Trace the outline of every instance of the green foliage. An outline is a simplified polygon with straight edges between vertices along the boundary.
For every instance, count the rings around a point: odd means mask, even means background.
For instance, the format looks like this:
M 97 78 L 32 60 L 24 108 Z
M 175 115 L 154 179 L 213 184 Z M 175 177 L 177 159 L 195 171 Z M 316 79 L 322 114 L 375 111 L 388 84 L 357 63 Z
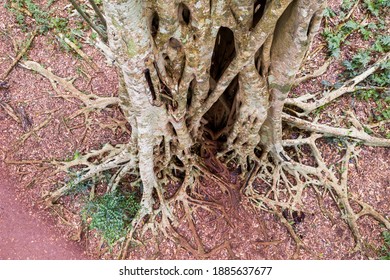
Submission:
M 379 52 L 389 52 L 390 50 L 390 35 L 380 35 L 378 36 L 377 36 L 376 40 L 373 46 L 373 50 Z
M 390 119 L 390 65 L 390 61 L 387 61 L 381 65 L 381 71 L 376 72 L 368 78 L 366 82 L 367 85 L 372 88 L 365 90 L 360 90 L 356 92 L 357 96 L 361 99 L 367 101 L 374 101 L 377 106 L 374 110 L 376 120 L 379 121 Z
M 111 246 L 121 238 L 125 236 L 130 226 L 132 220 L 138 212 L 140 205 L 134 194 L 125 195 L 117 192 L 115 193 L 108 193 L 89 202 L 85 206 L 82 211 L 82 217 L 85 222 L 90 221 L 89 228 L 98 230 L 101 233 L 105 241 Z
M 385 260 L 390 260 L 390 231 L 385 231 L 382 233 L 384 240 L 384 244 L 381 249 L 381 251 L 382 257 L 381 255 L 380 259 Z
M 50 29 L 57 29 L 62 30 L 67 27 L 68 22 L 67 18 L 51 17 L 49 12 L 43 10 L 31 0 L 10 0 L 6 6 L 11 11 L 15 14 L 17 22 L 21 25 L 23 29 L 27 29 L 27 24 L 26 17 L 29 13 L 34 20 L 34 21 L 40 33 L 43 34 L 47 33 Z
M 336 14 L 331 8 L 327 7 L 324 9 L 323 16 L 328 18 L 332 18 L 336 16 Z
M 105 195 L 98 196 L 92 200 L 88 200 L 89 194 L 93 185 L 96 185 L 97 179 L 86 180 L 79 182 L 84 172 L 69 172 L 70 179 L 67 183 L 70 187 L 66 194 L 66 195 L 77 196 L 83 201 L 87 201 L 81 211 L 81 216 L 84 222 L 89 224 L 89 229 L 96 229 L 102 236 L 105 241 L 111 246 L 119 239 L 125 236 L 129 229 L 131 222 L 137 213 L 140 207 L 137 197 L 134 193 L 126 193 L 118 191 L 104 194 Z M 110 182 L 111 176 L 108 172 L 104 172 L 101 177 L 99 182 L 106 183 Z M 73 156 L 73 160 L 80 157 L 80 153 L 76 151 Z
M 343 61 L 343 65 L 346 69 L 347 70 L 344 74 L 349 77 L 354 77 L 364 70 L 369 64 L 372 59 L 370 50 L 363 50 L 354 55 L 351 60 L 347 60 Z
M 357 30 L 361 29 L 362 27 L 360 24 L 353 20 L 348 20 L 348 21 L 340 25 L 341 26 L 337 29 L 331 28 L 329 27 L 325 28 L 322 34 L 326 40 L 327 44 L 328 50 L 331 56 L 338 58 L 339 57 L 341 52 L 340 48 L 343 43 L 347 43 L 346 38 L 352 33 Z
M 325 28 L 323 32 L 323 36 L 324 36 L 327 42 L 328 50 L 331 56 L 335 57 L 339 57 L 340 55 L 340 50 L 341 44 L 343 40 L 344 36 L 342 33 L 335 33 L 329 28 Z
M 70 179 L 67 183 L 70 187 L 68 191 L 67 190 L 66 195 L 70 195 L 74 196 L 80 194 L 86 194 L 88 190 L 92 187 L 93 183 L 92 180 L 87 180 L 80 182 L 79 183 L 80 179 L 84 173 L 80 172 L 71 172 L 70 174 L 69 172 Z
M 388 11 L 390 1 L 386 0 L 365 0 L 363 4 L 360 4 L 362 11 L 366 14 L 365 19 L 360 22 L 350 16 L 351 9 L 357 4 L 357 0 L 343 0 L 340 11 L 336 12 L 330 8 L 326 8 L 324 11 L 324 16 L 326 20 L 326 24 L 322 34 L 327 44 L 329 55 L 336 58 L 340 56 L 342 45 L 349 45 L 348 37 L 355 32 L 359 32 L 364 40 L 368 40 L 377 37 L 376 41 L 372 49 L 381 52 L 385 52 L 389 51 L 389 35 L 382 35 L 377 31 L 381 29 L 388 32 L 388 27 L 384 16 Z M 374 17 L 376 22 L 368 21 L 367 23 L 367 18 L 371 19 Z M 332 26 L 329 25 L 329 19 L 333 19 L 330 21 Z
M 51 6 L 56 0 L 49 0 L 46 5 L 47 8 Z
M 353 1 L 347 0 L 343 0 L 342 4 L 341 5 L 341 9 L 344 11 L 348 11 L 352 8 L 356 1 L 357 0 Z
M 339 83 L 343 84 L 345 80 L 353 78 L 367 70 L 372 64 L 375 61 L 385 53 L 390 52 L 390 35 L 385 21 L 390 5 L 390 1 L 368 0 L 359 2 L 356 0 L 343 0 L 340 11 L 336 12 L 329 8 L 325 10 L 324 14 L 325 18 L 325 27 L 322 34 L 327 44 L 329 55 L 336 58 L 340 57 L 342 47 L 350 44 L 349 39 L 359 37 L 366 41 L 368 46 L 364 47 L 358 46 L 354 48 L 349 48 L 353 51 L 357 49 L 356 53 L 345 52 L 349 56 L 342 63 L 346 70 L 340 76 Z M 376 105 L 371 107 L 373 121 L 380 121 L 390 119 L 390 61 L 387 61 L 382 64 L 380 69 L 371 75 L 358 85 L 358 90 L 354 93 L 357 98 Z M 364 14 L 357 18 L 351 10 L 357 7 Z M 323 81 L 324 89 L 337 88 L 336 84 L 329 84 Z
M 35 26 L 39 33 L 45 35 L 50 31 L 54 31 L 54 33 L 61 33 L 71 41 L 80 47 L 82 46 L 77 42 L 77 37 L 81 37 L 85 27 L 82 22 L 78 24 L 77 28 L 69 28 L 69 20 L 66 18 L 53 15 L 53 12 L 48 10 L 51 5 L 53 1 L 49 1 L 44 8 L 39 7 L 37 4 L 33 3 L 33 0 L 8 0 L 7 4 L 5 5 L 15 16 L 17 23 L 19 24 L 23 31 L 27 31 L 32 23 L 27 19 L 31 17 Z M 61 44 L 61 47 L 67 51 L 71 50 L 68 45 L 60 40 Z
M 367 8 L 373 15 L 378 16 L 379 16 L 381 8 L 388 7 L 390 7 L 390 2 L 387 0 L 365 0 L 364 3 Z

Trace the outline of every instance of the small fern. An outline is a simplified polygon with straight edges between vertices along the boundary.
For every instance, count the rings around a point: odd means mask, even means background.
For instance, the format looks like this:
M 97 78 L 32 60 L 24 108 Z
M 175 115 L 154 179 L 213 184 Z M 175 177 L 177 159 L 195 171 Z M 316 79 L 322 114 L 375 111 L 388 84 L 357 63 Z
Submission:
M 135 195 L 131 194 L 126 196 L 117 192 L 115 193 L 108 193 L 87 203 L 82 211 L 82 216 L 84 221 L 90 221 L 89 228 L 98 230 L 101 233 L 105 241 L 111 246 L 118 240 L 126 235 L 132 220 L 137 213 L 140 207 L 139 203 L 136 199 Z

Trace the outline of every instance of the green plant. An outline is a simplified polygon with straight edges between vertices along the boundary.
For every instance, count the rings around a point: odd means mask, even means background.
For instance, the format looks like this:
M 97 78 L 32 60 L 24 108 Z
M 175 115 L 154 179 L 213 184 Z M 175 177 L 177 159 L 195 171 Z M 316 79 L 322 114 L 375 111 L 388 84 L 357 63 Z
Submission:
M 71 172 L 69 175 L 70 179 L 67 183 L 70 187 L 67 192 L 66 195 L 71 195 L 84 194 L 91 188 L 93 184 L 92 180 L 87 180 L 80 182 L 80 178 L 82 177 L 83 173 L 79 172 Z
M 364 40 L 368 40 L 372 38 L 377 38 L 373 48 L 376 51 L 381 52 L 385 52 L 389 51 L 389 43 L 390 39 L 388 35 L 383 35 L 377 32 L 379 29 L 388 30 L 384 15 L 388 12 L 388 7 L 390 7 L 389 1 L 385 0 L 365 0 L 363 4 L 357 1 L 345 0 L 342 3 L 340 11 L 336 12 L 330 8 L 326 8 L 324 11 L 324 15 L 326 22 L 322 35 L 326 41 L 329 53 L 330 56 L 338 58 L 341 52 L 340 48 L 344 44 L 346 45 L 350 43 L 347 39 L 353 32 L 359 32 Z M 362 21 L 358 22 L 351 17 L 352 10 L 355 9 L 356 5 L 361 5 L 363 13 L 365 9 L 366 18 Z M 375 20 L 371 20 L 374 16 Z
M 384 243 L 381 249 L 381 251 L 382 257 L 381 255 L 380 259 L 385 260 L 390 260 L 390 231 L 384 231 L 382 234 L 382 235 L 384 239 Z
M 332 18 L 336 16 L 336 14 L 331 8 L 327 7 L 324 9 L 323 16 L 325 17 Z
M 341 63 L 345 68 L 346 71 L 342 75 L 348 78 L 352 78 L 364 72 L 371 61 L 373 56 L 373 54 L 372 50 L 361 50 L 356 54 L 349 60 L 345 60 Z
M 378 35 L 376 40 L 373 46 L 373 49 L 378 52 L 386 52 L 390 51 L 390 35 Z
M 322 34 L 325 38 L 327 42 L 327 44 L 328 50 L 331 56 L 335 57 L 339 57 L 340 55 L 340 50 L 341 44 L 343 40 L 344 36 L 344 34 L 340 33 L 335 33 L 329 28 L 325 28 Z
M 337 28 L 331 28 L 329 27 L 325 28 L 322 34 L 324 37 L 327 43 L 328 50 L 330 55 L 337 58 L 340 56 L 342 43 L 346 44 L 350 43 L 346 40 L 349 35 L 358 30 L 362 28 L 361 24 L 353 20 L 348 20 L 347 22 L 343 23 Z
M 82 217 L 85 222 L 90 222 L 89 228 L 98 230 L 102 235 L 105 241 L 111 246 L 121 238 L 125 236 L 130 226 L 132 220 L 138 212 L 140 205 L 134 194 L 127 194 L 127 195 L 117 192 L 113 193 L 107 193 L 87 203 L 82 211 Z
M 15 16 L 17 22 L 24 31 L 26 31 L 30 28 L 35 28 L 39 33 L 44 35 L 51 31 L 57 34 L 61 33 L 68 39 L 78 46 L 82 46 L 77 41 L 76 37 L 82 37 L 84 28 L 87 26 L 82 23 L 84 22 L 78 23 L 76 21 L 77 28 L 69 28 L 69 19 L 54 15 L 54 11 L 50 11 L 49 7 L 53 4 L 49 2 L 44 8 L 41 8 L 30 0 L 9 0 L 6 5 L 6 6 Z M 70 49 L 68 45 L 59 37 L 60 45 L 64 50 L 69 51 Z M 28 21 L 27 18 L 33 18 L 34 27 L 29 27 L 32 21 Z
M 368 10 L 374 15 L 378 17 L 380 12 L 380 8 L 389 7 L 390 7 L 390 2 L 387 0 L 365 0 L 364 3 Z
M 356 1 L 357 0 L 353 1 L 347 0 L 343 0 L 342 4 L 341 5 L 341 9 L 344 11 L 348 11 L 352 8 Z
M 376 107 L 372 109 L 375 119 L 379 121 L 390 119 L 390 93 L 389 89 L 390 81 L 390 62 L 386 61 L 381 67 L 380 71 L 371 75 L 371 76 L 367 78 L 365 84 L 361 86 L 362 88 L 361 90 L 357 90 L 355 94 L 359 99 L 369 102 L 376 102 Z M 351 62 L 346 65 L 347 71 L 355 72 L 359 67 L 357 63 Z
M 340 52 L 341 45 L 350 34 L 359 32 L 363 40 L 373 39 L 371 45 L 365 49 L 357 52 L 350 58 L 341 63 L 346 69 L 339 78 L 350 79 L 359 75 L 365 71 L 370 67 L 372 61 L 376 60 L 382 53 L 390 52 L 390 35 L 380 31 L 380 27 L 381 18 L 376 18 L 377 22 L 358 23 L 351 19 L 341 24 L 337 27 L 325 29 L 323 34 L 328 44 L 329 51 L 332 56 L 337 57 Z M 390 94 L 389 90 L 390 80 L 390 61 L 386 60 L 381 66 L 379 70 L 372 74 L 363 82 L 359 83 L 354 94 L 359 99 L 368 102 L 374 102 L 377 106 L 373 106 L 371 111 L 374 120 L 379 121 L 390 119 Z M 365 1 L 364 6 L 369 13 L 381 15 L 380 11 L 388 4 L 380 1 Z M 346 10 L 351 7 L 353 1 L 344 1 L 342 9 Z M 325 88 L 328 85 L 324 84 Z
M 46 33 L 50 29 L 50 25 L 49 14 L 45 11 L 41 10 L 33 1 L 29 0 L 11 0 L 7 3 L 6 7 L 12 12 L 16 15 L 17 22 L 21 25 L 23 29 L 27 29 L 26 15 L 27 15 L 33 18 L 35 22 L 40 33 Z

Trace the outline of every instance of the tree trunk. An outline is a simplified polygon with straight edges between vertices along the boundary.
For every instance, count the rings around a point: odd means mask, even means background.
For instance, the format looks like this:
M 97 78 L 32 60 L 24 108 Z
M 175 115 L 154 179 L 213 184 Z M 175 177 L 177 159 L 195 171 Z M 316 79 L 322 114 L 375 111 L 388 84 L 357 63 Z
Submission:
M 109 45 L 113 51 L 125 85 L 121 94 L 121 106 L 132 127 L 133 139 L 138 151 L 139 169 L 144 191 L 143 205 L 151 210 L 153 188 L 165 192 L 156 177 L 156 169 L 165 174 L 167 170 L 174 168 L 174 155 L 184 167 L 186 177 L 190 175 L 194 156 L 191 148 L 208 140 L 218 141 L 223 152 L 234 151 L 239 161 L 245 167 L 256 159 L 255 148 L 265 152 L 272 151 L 272 155 L 279 160 L 284 158 L 282 146 L 282 111 L 285 101 L 310 42 L 318 27 L 317 23 L 325 1 L 292 0 L 288 1 L 252 1 L 248 0 L 220 1 L 130 1 L 103 1 L 108 30 Z

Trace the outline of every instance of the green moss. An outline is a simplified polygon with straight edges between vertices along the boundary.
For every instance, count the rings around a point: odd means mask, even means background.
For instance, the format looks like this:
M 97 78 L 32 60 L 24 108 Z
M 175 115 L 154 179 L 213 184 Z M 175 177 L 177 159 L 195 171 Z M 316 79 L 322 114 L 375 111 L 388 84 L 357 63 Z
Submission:
M 127 43 L 127 53 L 130 57 L 134 57 L 137 53 L 137 49 L 136 45 L 132 39 L 130 39 Z
M 271 88 L 269 89 L 276 89 L 280 91 L 281 93 L 285 94 L 289 93 L 290 89 L 291 89 L 291 85 L 287 84 L 283 85 L 280 85 L 275 83 L 271 83 L 269 87 Z
M 112 23 L 114 26 L 115 27 L 118 29 L 120 28 L 120 26 L 116 19 L 114 18 L 116 17 L 111 16 Z

